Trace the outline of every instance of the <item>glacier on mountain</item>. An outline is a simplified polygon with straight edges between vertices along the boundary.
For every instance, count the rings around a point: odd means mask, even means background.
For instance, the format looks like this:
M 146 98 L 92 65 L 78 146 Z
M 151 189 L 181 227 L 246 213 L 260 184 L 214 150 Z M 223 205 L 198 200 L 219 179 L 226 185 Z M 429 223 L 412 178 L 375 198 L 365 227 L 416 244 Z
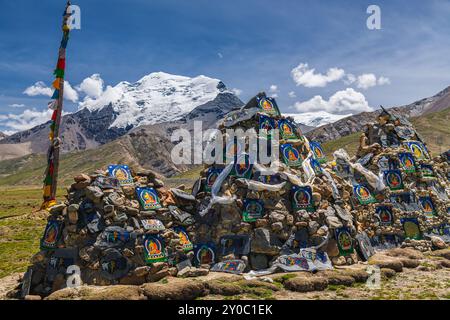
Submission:
M 324 111 L 315 111 L 317 112 L 294 113 L 288 113 L 283 115 L 288 116 L 293 118 L 295 122 L 307 125 L 307 126 L 316 127 L 335 122 L 343 118 L 351 116 L 353 114 L 343 114 L 345 115 L 338 114 L 334 114 Z
M 192 78 L 184 76 L 174 75 L 162 72 L 156 72 L 145 76 L 134 83 L 123 81 L 114 86 L 108 86 L 105 90 L 99 97 L 95 99 L 88 97 L 79 105 L 80 109 L 86 108 L 92 112 L 106 107 L 111 105 L 117 116 L 110 127 L 122 128 L 153 124 L 177 120 L 190 112 L 197 107 L 215 99 L 219 93 L 228 92 L 227 88 L 220 80 L 207 77 L 202 75 Z

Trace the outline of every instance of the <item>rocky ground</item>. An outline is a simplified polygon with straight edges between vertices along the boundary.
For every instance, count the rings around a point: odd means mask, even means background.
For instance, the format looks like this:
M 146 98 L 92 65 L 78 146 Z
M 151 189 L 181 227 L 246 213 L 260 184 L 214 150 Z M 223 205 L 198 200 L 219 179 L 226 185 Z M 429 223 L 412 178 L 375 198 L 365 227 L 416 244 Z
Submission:
M 242 276 L 213 272 L 205 276 L 193 278 L 177 278 L 169 277 L 153 283 L 147 283 L 140 286 L 126 285 L 104 286 L 83 286 L 76 288 L 66 288 L 55 292 L 45 299 L 54 300 L 76 299 L 81 300 L 138 300 L 179 299 L 275 299 L 279 300 L 308 299 L 450 299 L 450 249 L 440 250 L 424 253 L 411 249 L 401 249 L 397 248 L 379 252 L 370 259 L 368 264 L 359 264 L 343 267 L 330 271 L 322 271 L 312 274 L 304 272 L 280 273 L 253 279 L 246 279 Z M 0 280 L 0 299 L 6 299 L 15 289 L 21 274 L 14 274 Z M 368 265 L 379 265 L 381 272 L 380 288 L 369 288 L 366 284 L 369 276 L 366 272 Z M 36 296 L 28 296 L 27 299 L 40 299 Z

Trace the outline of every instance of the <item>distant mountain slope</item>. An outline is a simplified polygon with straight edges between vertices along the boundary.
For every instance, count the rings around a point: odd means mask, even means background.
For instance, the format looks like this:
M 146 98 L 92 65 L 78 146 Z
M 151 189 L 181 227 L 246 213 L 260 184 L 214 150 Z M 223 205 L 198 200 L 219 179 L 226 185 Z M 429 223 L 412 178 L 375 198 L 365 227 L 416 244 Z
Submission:
M 379 110 L 372 112 L 364 112 L 359 114 L 344 118 L 335 122 L 317 128 L 310 131 L 306 134 L 310 139 L 322 142 L 338 139 L 356 132 L 361 132 L 368 123 L 375 121 L 380 111 Z M 450 106 L 450 87 L 447 87 L 446 89 L 431 97 L 420 100 L 408 105 L 392 108 L 407 117 L 416 117 L 445 109 Z
M 102 96 L 98 99 L 85 101 L 82 105 L 82 109 L 75 113 L 66 115 L 62 119 L 61 134 L 63 152 L 91 149 L 112 141 L 124 135 L 132 129 L 140 126 L 181 120 L 185 116 L 198 107 L 203 106 L 198 112 L 208 113 L 217 110 L 219 101 L 221 112 L 227 112 L 232 109 L 243 104 L 234 94 L 227 90 L 226 86 L 219 80 L 201 76 L 192 78 L 157 72 L 146 76 L 134 83 L 121 82 L 114 87 L 108 87 Z M 30 153 L 46 153 L 48 145 L 49 122 L 30 129 L 14 134 L 0 141 L 0 154 L 6 148 L 3 144 L 14 144 L 30 142 Z
M 0 140 L 1 140 L 7 137 L 7 136 L 9 136 L 4 133 L 0 131 Z
M 196 108 L 181 119 L 161 124 L 142 126 L 136 128 L 115 140 L 100 146 L 98 148 L 66 153 L 61 156 L 60 171 L 59 175 L 61 183 L 66 185 L 70 183 L 74 174 L 82 172 L 90 173 L 99 168 L 106 168 L 109 164 L 120 163 L 126 163 L 135 168 L 142 167 L 154 170 L 165 176 L 171 176 L 193 167 L 186 165 L 176 165 L 172 163 L 170 154 L 174 145 L 170 142 L 170 135 L 175 129 L 182 128 L 192 130 L 194 121 L 202 121 L 204 129 L 215 128 L 218 120 L 229 112 L 230 105 L 239 105 L 240 100 L 230 93 L 224 93 L 219 95 L 212 101 Z M 40 185 L 46 164 L 45 156 L 41 154 L 31 154 L 15 159 L 0 161 L 0 185 L 30 184 L 35 185 Z
M 343 115 L 338 115 L 329 113 L 325 111 L 319 111 L 315 112 L 285 114 L 282 115 L 293 117 L 296 122 L 304 125 L 307 129 L 302 132 L 307 132 L 312 130 L 317 127 L 331 123 L 339 120 L 346 117 L 351 116 L 351 114 Z
M 198 172 L 199 168 L 191 166 L 175 166 L 170 160 L 171 143 L 167 141 L 167 130 L 171 130 L 171 126 L 163 128 L 159 125 L 143 126 L 135 129 L 121 138 L 95 149 L 73 152 L 62 155 L 60 169 L 60 185 L 67 185 L 72 183 L 72 177 L 77 173 L 83 172 L 88 173 L 100 168 L 106 168 L 109 163 L 126 163 L 134 167 L 142 167 L 154 169 L 166 176 L 172 177 L 169 181 L 188 183 L 193 182 L 193 177 L 177 173 L 193 168 L 186 172 Z M 17 159 L 8 160 L 0 162 L 0 186 L 19 185 L 41 185 L 42 176 L 45 168 L 45 155 L 28 155 Z M 424 138 L 433 155 L 437 155 L 450 148 L 450 107 L 441 111 L 427 114 L 423 116 L 411 118 L 411 121 Z M 352 156 L 356 152 L 358 145 L 359 132 L 322 144 L 328 159 L 332 160 L 332 152 L 340 148 L 345 148 Z M 184 179 L 177 179 L 178 175 Z
M 437 155 L 449 149 L 450 149 L 450 107 L 433 113 L 428 112 L 421 116 L 409 118 L 410 120 L 418 132 L 422 135 L 428 148 L 433 155 Z M 361 132 L 357 132 L 334 140 L 327 141 L 323 145 L 324 150 L 330 159 L 332 159 L 332 153 L 339 148 L 345 148 L 351 155 L 355 154 L 359 145 L 359 139 Z

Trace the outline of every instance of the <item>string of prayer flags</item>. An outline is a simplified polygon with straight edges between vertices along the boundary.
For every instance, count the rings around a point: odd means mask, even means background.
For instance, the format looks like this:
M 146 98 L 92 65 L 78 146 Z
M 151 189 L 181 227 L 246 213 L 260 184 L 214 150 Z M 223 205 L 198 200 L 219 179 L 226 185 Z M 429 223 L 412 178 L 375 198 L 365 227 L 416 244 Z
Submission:
M 63 35 L 60 47 L 58 53 L 58 58 L 55 70 L 54 71 L 55 79 L 52 84 L 52 85 L 55 90 L 48 105 L 49 109 L 53 110 L 51 119 L 49 136 L 50 144 L 47 155 L 47 166 L 44 177 L 43 184 L 43 199 L 44 201 L 41 207 L 43 209 L 47 209 L 55 204 L 56 191 L 59 162 L 59 128 L 63 105 L 63 100 L 64 78 L 66 62 L 65 51 L 69 38 L 70 27 L 66 24 L 71 14 L 68 11 L 70 4 L 68 0 L 63 16 L 63 22 L 62 27 Z

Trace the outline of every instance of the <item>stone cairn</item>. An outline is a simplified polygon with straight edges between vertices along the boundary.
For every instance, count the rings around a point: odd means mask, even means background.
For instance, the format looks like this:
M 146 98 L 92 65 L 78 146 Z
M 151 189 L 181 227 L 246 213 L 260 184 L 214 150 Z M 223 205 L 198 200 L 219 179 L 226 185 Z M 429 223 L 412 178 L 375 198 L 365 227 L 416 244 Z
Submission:
M 44 296 L 62 288 L 82 283 L 94 285 L 139 284 L 158 281 L 167 276 L 190 277 L 205 275 L 210 271 L 258 274 L 273 273 L 278 268 L 287 271 L 331 269 L 334 265 L 347 265 L 366 260 L 375 252 L 373 246 L 412 246 L 423 251 L 446 245 L 428 233 L 442 234 L 448 221 L 448 159 L 438 158 L 431 160 L 421 139 L 405 119 L 383 112 L 378 123 L 370 125 L 362 136 L 357 156 L 350 159 L 343 149 L 335 152 L 333 161 L 327 162 L 319 142 L 309 142 L 292 119 L 281 116 L 275 101 L 261 92 L 240 109 L 229 113 L 218 128 L 224 133 L 229 129 L 255 129 L 260 140 L 267 144 L 271 142 L 271 128 L 280 130 L 278 167 L 275 172 L 267 166 L 250 163 L 246 149 L 249 140 L 224 143 L 224 155 L 234 159 L 231 163 L 206 166 L 189 194 L 183 187 L 166 188 L 160 176 L 149 170 L 133 170 L 124 165 L 112 165 L 106 170 L 100 170 L 91 175 L 81 174 L 75 177 L 64 202 L 51 208 L 41 244 L 41 251 L 33 256 L 31 264 L 22 281 L 20 295 L 36 294 Z M 405 159 L 413 160 L 415 171 Z
M 335 152 L 333 166 L 335 172 L 353 186 L 352 211 L 358 229 L 366 232 L 374 246 L 387 247 L 395 246 L 410 247 L 423 251 L 445 248 L 450 236 L 449 223 L 450 199 L 449 201 L 450 160 L 448 152 L 434 158 L 430 155 L 422 138 L 409 121 L 396 112 L 383 109 L 376 123 L 368 124 L 365 132 L 361 134 L 359 147 L 356 156 L 350 159 L 343 149 Z

